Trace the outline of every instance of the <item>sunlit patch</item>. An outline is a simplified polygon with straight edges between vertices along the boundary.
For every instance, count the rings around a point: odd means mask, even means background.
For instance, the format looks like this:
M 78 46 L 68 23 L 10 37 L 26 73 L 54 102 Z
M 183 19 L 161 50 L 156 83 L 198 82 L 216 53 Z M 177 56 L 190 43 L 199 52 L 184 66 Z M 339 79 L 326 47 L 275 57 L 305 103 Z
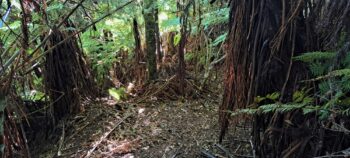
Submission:
M 159 13 L 159 14 L 158 18 L 159 16 L 159 20 L 163 21 L 161 20 L 167 20 L 168 19 L 168 15 L 164 12 L 163 12 Z
M 132 154 L 130 153 L 128 154 L 127 154 L 121 157 L 122 158 L 132 158 L 136 157 Z
M 105 21 L 105 24 L 111 26 L 116 25 L 118 23 L 122 23 L 125 21 L 118 19 L 109 19 Z
M 103 149 L 107 155 L 108 152 L 108 155 L 112 156 L 116 154 L 127 154 L 127 155 L 123 156 L 126 158 L 130 158 L 135 157 L 131 154 L 128 154 L 136 150 L 140 147 L 141 139 L 142 138 L 137 138 L 133 140 L 124 140 L 120 141 L 112 140 L 108 140 L 106 141 L 107 145 Z
M 138 109 L 138 114 L 142 114 L 145 110 L 145 108 L 142 108 Z

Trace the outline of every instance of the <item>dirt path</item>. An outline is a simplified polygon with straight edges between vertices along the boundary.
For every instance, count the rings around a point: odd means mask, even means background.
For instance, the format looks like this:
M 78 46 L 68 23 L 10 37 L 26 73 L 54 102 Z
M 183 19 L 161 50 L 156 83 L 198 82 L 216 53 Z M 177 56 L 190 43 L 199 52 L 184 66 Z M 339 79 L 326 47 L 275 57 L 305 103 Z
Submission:
M 216 153 L 219 152 L 213 147 L 218 141 L 219 128 L 217 122 L 219 100 L 170 101 L 166 102 L 160 101 L 153 101 L 145 103 L 136 104 L 130 103 L 122 103 L 116 104 L 113 100 L 103 99 L 102 103 L 91 106 L 87 106 L 85 112 L 66 122 L 64 130 L 64 134 L 61 134 L 59 143 L 39 152 L 37 157 L 67 157 L 83 157 L 87 155 L 96 158 L 110 158 L 114 157 L 129 158 L 137 157 L 146 158 L 167 158 L 184 157 L 188 158 L 201 157 L 201 151 L 208 149 Z M 242 147 L 232 144 L 235 136 L 228 136 L 225 145 L 231 149 L 237 149 L 249 147 L 249 143 Z
M 139 118 L 139 123 L 146 125 L 140 130 L 140 135 L 144 133 L 141 151 L 140 149 L 134 154 L 138 157 L 197 157 L 201 149 L 211 146 L 217 142 L 218 134 L 216 103 L 215 102 L 201 101 L 191 101 L 189 102 L 171 102 L 166 104 L 156 105 L 146 110 L 144 116 Z
M 217 142 L 218 135 L 217 116 L 217 109 L 218 101 L 207 101 L 203 100 L 197 101 L 175 101 L 163 102 L 155 101 L 134 105 L 132 103 L 116 104 L 107 99 L 103 104 L 87 107 L 84 113 L 68 121 L 65 130 L 65 134 L 61 136 L 61 141 L 50 150 L 40 154 L 38 157 L 51 157 L 59 152 L 61 157 L 82 157 L 90 151 L 91 157 L 173 157 L 196 157 L 202 148 L 207 148 Z M 108 137 L 99 142 L 102 137 L 108 135 Z M 96 149 L 92 150 L 95 145 Z

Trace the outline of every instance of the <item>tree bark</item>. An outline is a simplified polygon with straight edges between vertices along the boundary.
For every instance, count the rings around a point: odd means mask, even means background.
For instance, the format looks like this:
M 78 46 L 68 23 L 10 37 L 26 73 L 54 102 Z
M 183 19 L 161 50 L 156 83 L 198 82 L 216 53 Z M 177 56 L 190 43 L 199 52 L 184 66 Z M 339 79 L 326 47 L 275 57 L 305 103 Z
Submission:
M 148 81 L 150 81 L 154 80 L 158 78 L 157 71 L 156 52 L 156 26 L 157 24 L 155 20 L 155 8 L 157 1 L 151 0 L 145 0 L 144 3 L 145 3 L 144 14 L 145 25 L 146 37 L 146 56 L 147 60 L 148 76 Z
M 158 15 L 159 11 L 158 6 L 155 10 L 155 16 L 154 14 L 155 18 L 156 25 L 155 27 L 156 45 L 156 49 L 158 61 L 160 63 L 162 62 L 163 52 L 161 50 L 161 42 L 160 37 L 159 22 Z
M 141 62 L 144 58 L 142 50 L 140 34 L 139 30 L 139 26 L 137 21 L 135 17 L 133 20 L 133 31 L 135 43 L 135 47 L 134 52 L 135 52 L 134 67 L 134 74 L 136 82 L 137 85 L 141 85 L 143 83 L 144 79 L 144 64 L 141 64 Z
M 187 37 L 187 16 L 185 15 L 184 14 L 182 18 L 181 16 L 182 21 L 181 28 L 181 37 L 179 45 L 178 56 L 178 71 L 177 75 L 179 80 L 179 87 L 181 95 L 184 95 L 185 93 L 184 86 L 185 88 L 185 63 L 184 58 L 185 48 Z

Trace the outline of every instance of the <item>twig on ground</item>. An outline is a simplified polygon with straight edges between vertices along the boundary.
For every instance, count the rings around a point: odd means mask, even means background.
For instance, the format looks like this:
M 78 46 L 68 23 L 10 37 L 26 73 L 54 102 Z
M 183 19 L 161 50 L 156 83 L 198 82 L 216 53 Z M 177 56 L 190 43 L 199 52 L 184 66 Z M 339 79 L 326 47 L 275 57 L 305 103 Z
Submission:
M 256 153 L 254 145 L 252 138 L 253 139 L 251 136 L 250 142 L 249 140 L 252 150 L 253 156 L 255 158 L 256 157 L 255 153 Z
M 201 155 L 206 157 L 207 158 L 215 158 L 217 157 L 212 154 L 208 152 L 210 151 L 207 151 L 203 149 L 201 151 Z
M 232 154 L 226 149 L 222 146 L 219 144 L 215 144 L 215 146 L 225 153 L 227 157 L 228 156 L 229 158 L 233 158 Z

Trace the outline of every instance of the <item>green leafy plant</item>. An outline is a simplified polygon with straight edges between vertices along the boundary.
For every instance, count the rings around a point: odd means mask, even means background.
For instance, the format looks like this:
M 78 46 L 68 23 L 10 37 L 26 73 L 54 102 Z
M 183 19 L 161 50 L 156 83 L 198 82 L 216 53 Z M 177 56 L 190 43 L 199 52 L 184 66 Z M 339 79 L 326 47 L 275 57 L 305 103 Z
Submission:
M 110 96 L 111 96 L 118 101 L 124 99 L 128 98 L 127 97 L 126 89 L 123 87 L 117 89 L 115 88 L 110 88 L 108 91 Z
M 181 34 L 176 34 L 174 37 L 174 44 L 173 42 L 174 46 L 177 46 L 179 43 L 181 38 Z
M 212 46 L 216 46 L 220 44 L 225 41 L 228 34 L 228 32 L 225 32 L 225 33 L 217 37 L 212 44 Z
M 258 96 L 254 99 L 254 104 L 261 104 L 263 101 L 274 102 L 270 104 L 261 105 L 256 108 L 244 109 L 232 112 L 232 115 L 245 114 L 260 114 L 273 113 L 277 112 L 282 113 L 290 112 L 296 110 L 302 110 L 303 114 L 316 113 L 320 120 L 326 120 L 332 115 L 330 114 L 337 115 L 350 116 L 350 96 L 349 98 L 350 90 L 350 52 L 345 56 L 347 57 L 341 59 L 340 68 L 333 70 L 334 66 L 334 62 L 336 57 L 336 52 L 311 52 L 292 58 L 296 61 L 301 61 L 305 63 L 309 66 L 309 69 L 314 78 L 308 81 L 303 82 L 315 82 L 318 88 L 313 90 L 312 94 L 310 89 L 304 88 L 293 93 L 292 101 L 288 103 L 281 103 L 277 100 L 280 96 L 280 94 L 276 92 L 265 96 L 264 97 Z M 316 100 L 320 100 L 317 103 Z

